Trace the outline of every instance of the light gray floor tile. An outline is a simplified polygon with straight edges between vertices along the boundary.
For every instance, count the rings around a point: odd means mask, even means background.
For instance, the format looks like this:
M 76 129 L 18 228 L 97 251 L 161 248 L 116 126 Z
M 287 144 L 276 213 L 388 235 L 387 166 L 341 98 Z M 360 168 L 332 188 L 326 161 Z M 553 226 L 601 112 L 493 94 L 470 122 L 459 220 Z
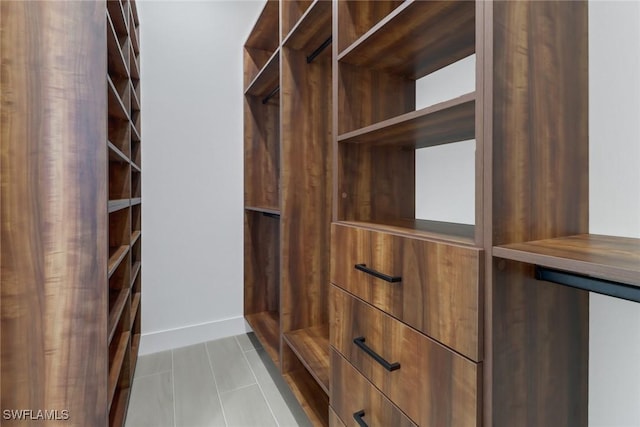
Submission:
M 207 348 L 216 382 L 219 393 L 223 393 L 256 383 L 255 378 L 246 360 L 243 355 L 243 351 L 234 337 L 229 337 L 205 343 Z
M 172 375 L 171 371 L 162 373 L 140 377 L 134 380 L 132 392 L 125 427 L 174 427 L 174 409 Z
M 247 351 L 254 350 L 258 348 L 263 348 L 253 332 L 250 333 L 238 335 L 235 337 L 243 351 Z
M 225 421 L 206 349 L 204 343 L 183 348 L 173 350 L 174 383 L 176 427 L 204 427 L 225 426 Z
M 137 359 L 135 374 L 135 377 L 138 377 L 155 374 L 162 372 L 171 371 L 172 367 L 171 354 L 171 350 L 161 352 L 142 356 Z
M 311 426 L 311 423 L 287 385 L 279 373 L 267 354 L 263 349 L 253 350 L 245 353 L 245 354 L 262 390 L 269 405 L 280 427 L 299 426 Z
M 224 393 L 221 393 L 222 404 L 224 409 L 227 421 L 229 427 L 247 427 L 256 426 L 265 427 L 277 425 L 260 389 L 257 384 Z

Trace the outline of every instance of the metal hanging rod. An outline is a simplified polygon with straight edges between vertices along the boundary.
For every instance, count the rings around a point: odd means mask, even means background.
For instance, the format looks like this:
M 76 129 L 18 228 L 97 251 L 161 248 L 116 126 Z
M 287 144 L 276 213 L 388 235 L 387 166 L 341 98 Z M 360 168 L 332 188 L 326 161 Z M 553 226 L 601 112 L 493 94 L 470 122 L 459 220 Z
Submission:
M 308 56 L 307 57 L 307 62 L 308 64 L 312 62 L 322 51 L 332 43 L 332 36 L 329 36 L 321 45 Z
M 631 301 L 640 302 L 640 287 L 633 286 L 625 284 L 562 271 L 546 268 L 547 267 L 535 266 L 535 275 L 536 279 L 552 282 L 562 285 L 584 290 Z
M 272 218 L 279 219 L 280 217 L 280 215 L 279 214 L 264 212 L 262 212 L 263 216 L 269 217 Z
M 280 89 L 280 87 L 278 86 L 270 92 L 262 101 L 262 104 L 266 104 Z

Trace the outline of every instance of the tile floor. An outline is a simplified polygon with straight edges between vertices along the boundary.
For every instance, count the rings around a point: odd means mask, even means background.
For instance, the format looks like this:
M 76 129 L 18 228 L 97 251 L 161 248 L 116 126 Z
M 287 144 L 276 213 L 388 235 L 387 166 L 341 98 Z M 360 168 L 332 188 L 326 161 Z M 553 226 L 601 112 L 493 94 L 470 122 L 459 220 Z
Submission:
M 139 357 L 137 364 L 125 427 L 199 427 L 310 426 L 309 420 L 264 350 L 252 334 L 244 334 L 190 346 Z

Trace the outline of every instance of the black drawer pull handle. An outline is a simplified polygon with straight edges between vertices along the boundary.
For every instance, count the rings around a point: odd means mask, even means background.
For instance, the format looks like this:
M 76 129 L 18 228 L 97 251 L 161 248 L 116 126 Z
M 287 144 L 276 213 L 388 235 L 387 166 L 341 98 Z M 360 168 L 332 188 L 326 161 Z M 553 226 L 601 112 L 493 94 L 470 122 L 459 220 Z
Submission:
M 364 264 L 355 264 L 355 269 L 362 271 L 375 277 L 384 280 L 388 282 L 393 283 L 401 282 L 402 279 L 401 276 L 390 276 L 369 268 Z
M 368 425 L 362 418 L 364 417 L 365 413 L 364 409 L 354 413 L 353 416 L 353 417 L 360 427 L 368 427 Z
M 400 363 L 396 362 L 394 363 L 390 363 L 383 358 L 375 352 L 365 344 L 365 337 L 358 337 L 353 339 L 354 344 L 355 344 L 369 355 L 387 370 L 391 372 L 395 370 L 400 369 Z

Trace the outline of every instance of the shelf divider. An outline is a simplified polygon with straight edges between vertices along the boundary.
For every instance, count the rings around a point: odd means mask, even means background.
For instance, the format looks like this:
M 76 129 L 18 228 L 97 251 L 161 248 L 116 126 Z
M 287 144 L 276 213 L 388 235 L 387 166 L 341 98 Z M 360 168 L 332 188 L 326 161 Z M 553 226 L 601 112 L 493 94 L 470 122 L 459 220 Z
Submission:
M 257 313 L 244 315 L 246 320 L 252 328 L 255 334 L 276 366 L 279 366 L 280 327 L 279 324 L 279 313 L 274 311 L 266 311 Z
M 304 329 L 284 333 L 283 338 L 304 366 L 318 383 L 325 393 L 329 396 L 329 352 L 330 348 L 329 339 L 329 325 L 325 324 Z

